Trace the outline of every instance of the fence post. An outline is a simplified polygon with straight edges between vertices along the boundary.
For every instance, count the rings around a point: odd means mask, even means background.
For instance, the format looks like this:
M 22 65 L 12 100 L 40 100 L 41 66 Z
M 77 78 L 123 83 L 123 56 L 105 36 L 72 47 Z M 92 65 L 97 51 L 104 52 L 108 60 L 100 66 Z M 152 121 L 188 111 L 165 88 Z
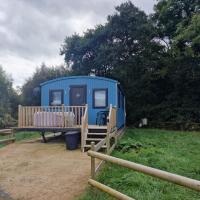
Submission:
M 95 157 L 91 156 L 91 178 L 94 179 L 95 177 Z M 93 142 L 91 142 L 91 150 L 94 151 L 95 151 L 95 143 Z
M 106 139 L 106 153 L 109 154 L 110 146 L 110 136 L 109 132 L 107 132 Z

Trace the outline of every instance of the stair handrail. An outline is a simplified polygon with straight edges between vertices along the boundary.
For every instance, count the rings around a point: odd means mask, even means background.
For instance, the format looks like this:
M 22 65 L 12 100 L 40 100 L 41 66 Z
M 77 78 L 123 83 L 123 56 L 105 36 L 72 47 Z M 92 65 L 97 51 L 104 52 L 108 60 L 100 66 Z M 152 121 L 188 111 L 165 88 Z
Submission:
M 116 129 L 116 108 L 111 105 L 113 104 L 110 104 L 109 113 L 107 120 L 107 128 L 106 143 L 106 147 L 107 151 L 106 149 L 107 154 L 109 154 L 111 152 L 115 145 L 115 142 L 114 145 L 113 144 L 111 148 L 110 143 L 111 133 L 113 133 Z
M 111 133 L 114 128 L 116 128 L 116 108 L 111 105 L 113 104 L 110 104 L 109 113 L 107 120 L 108 121 L 107 126 L 108 133 Z
M 81 131 L 81 146 L 83 152 L 84 150 L 85 142 L 88 131 L 88 106 L 86 103 L 85 107 L 85 111 L 83 116 L 82 116 Z

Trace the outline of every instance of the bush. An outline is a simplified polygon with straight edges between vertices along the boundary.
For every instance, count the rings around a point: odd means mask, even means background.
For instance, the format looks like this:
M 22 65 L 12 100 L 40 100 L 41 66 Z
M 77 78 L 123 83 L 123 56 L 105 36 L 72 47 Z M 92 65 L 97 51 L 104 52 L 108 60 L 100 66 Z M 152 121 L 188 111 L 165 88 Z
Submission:
M 0 117 L 0 128 L 2 128 L 11 127 L 16 125 L 17 121 L 13 118 L 12 117 L 10 114 L 5 114 L 4 116 Z

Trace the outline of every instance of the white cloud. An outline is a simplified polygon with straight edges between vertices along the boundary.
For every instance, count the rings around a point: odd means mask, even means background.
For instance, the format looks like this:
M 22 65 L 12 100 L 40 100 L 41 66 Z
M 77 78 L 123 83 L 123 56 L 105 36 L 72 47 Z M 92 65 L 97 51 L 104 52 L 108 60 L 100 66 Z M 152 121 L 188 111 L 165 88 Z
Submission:
M 22 85 L 27 78 L 34 72 L 36 67 L 41 65 L 42 61 L 50 65 L 62 64 L 65 60 L 59 54 L 59 50 L 63 42 L 65 37 L 70 35 L 75 32 L 79 33 L 83 33 L 87 28 L 91 28 L 98 24 L 102 24 L 106 21 L 106 17 L 114 12 L 114 7 L 125 1 L 125 0 L 65 0 L 9 0 L 11 1 L 0 0 L 0 63 L 7 72 L 12 75 L 14 81 L 14 85 Z M 134 4 L 144 10 L 148 13 L 152 12 L 153 4 L 156 0 L 131 0 Z

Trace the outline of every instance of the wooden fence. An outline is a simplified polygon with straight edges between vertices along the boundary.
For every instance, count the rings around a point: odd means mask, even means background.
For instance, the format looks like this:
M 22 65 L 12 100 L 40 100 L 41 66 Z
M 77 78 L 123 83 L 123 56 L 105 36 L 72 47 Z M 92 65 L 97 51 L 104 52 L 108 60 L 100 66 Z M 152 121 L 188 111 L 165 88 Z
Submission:
M 86 107 L 87 106 L 63 106 L 65 105 L 59 106 L 23 106 L 19 105 L 18 112 L 18 127 L 20 128 L 45 127 L 60 128 L 75 127 L 81 127 L 81 123 L 82 123 L 81 119 L 84 114 Z
M 91 150 L 97 152 L 106 144 L 106 154 L 111 154 L 111 153 L 114 149 L 116 145 L 118 140 L 123 134 L 125 130 L 125 128 L 119 130 L 118 131 L 116 126 L 117 120 L 116 111 L 117 111 L 116 107 L 113 107 L 112 104 L 110 105 L 109 114 L 107 120 L 107 130 L 106 137 L 98 142 L 95 146 L 95 142 L 91 142 Z M 92 170 L 93 174 L 92 178 L 93 177 L 96 176 L 95 175 L 100 169 L 104 162 L 103 160 L 99 163 L 97 167 L 95 168 L 95 159 L 91 158 L 91 168 L 94 168 L 94 170 Z
M 95 145 L 95 142 L 91 142 L 91 150 L 97 152 L 106 144 L 107 148 L 106 150 L 106 154 L 111 154 L 115 147 L 119 138 L 122 136 L 125 130 L 125 128 L 118 130 L 117 131 L 116 127 L 112 133 L 107 132 L 107 137 L 101 140 Z M 95 168 L 95 159 L 91 158 L 91 168 L 95 169 L 91 171 L 93 172 L 93 173 L 92 177 L 94 178 L 96 173 L 100 170 L 101 166 L 104 164 L 104 160 L 102 160 Z M 111 141 L 111 139 L 114 139 L 112 143 L 112 145 L 110 145 Z
M 94 180 L 96 171 L 95 164 L 95 158 L 105 161 L 133 170 L 138 172 L 158 178 L 175 184 L 180 185 L 193 190 L 200 192 L 200 181 L 174 174 L 164 171 L 150 167 L 139 164 L 125 160 L 117 158 L 107 155 L 94 151 L 95 149 L 93 145 L 93 150 L 89 150 L 87 155 L 91 157 L 91 179 L 89 179 L 88 183 L 92 186 L 97 188 L 109 194 L 118 199 L 127 200 L 134 200 L 134 199 L 115 190 L 109 187 Z
M 0 136 L 6 136 L 2 138 L 5 138 L 0 140 L 0 144 L 7 144 L 11 143 L 15 141 L 15 135 L 13 129 L 0 129 Z

